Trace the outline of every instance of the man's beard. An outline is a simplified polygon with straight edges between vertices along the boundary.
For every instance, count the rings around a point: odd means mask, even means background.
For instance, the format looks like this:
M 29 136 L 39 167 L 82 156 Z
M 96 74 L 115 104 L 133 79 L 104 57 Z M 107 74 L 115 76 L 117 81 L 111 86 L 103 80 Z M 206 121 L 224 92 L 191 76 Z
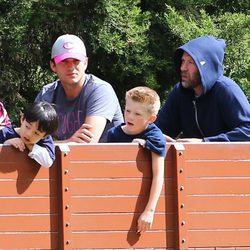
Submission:
M 191 79 L 192 80 L 186 81 L 182 81 L 181 79 L 181 83 L 184 88 L 193 89 L 197 87 L 201 84 L 202 84 L 201 82 L 201 78 L 199 73 L 195 75 L 196 76 Z

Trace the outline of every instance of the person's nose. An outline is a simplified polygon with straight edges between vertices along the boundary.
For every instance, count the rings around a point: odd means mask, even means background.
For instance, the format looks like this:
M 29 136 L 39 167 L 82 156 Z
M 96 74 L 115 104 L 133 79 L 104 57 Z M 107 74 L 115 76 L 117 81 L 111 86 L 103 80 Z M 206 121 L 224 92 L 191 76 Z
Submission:
M 75 66 L 74 61 L 69 60 L 67 63 L 67 67 L 71 69 L 74 68 L 74 64 Z
M 187 70 L 187 65 L 184 61 L 183 63 L 182 61 L 180 69 L 181 71 L 182 72 Z
M 127 115 L 127 119 L 130 121 L 134 120 L 133 119 L 133 115 L 134 114 L 130 113 Z

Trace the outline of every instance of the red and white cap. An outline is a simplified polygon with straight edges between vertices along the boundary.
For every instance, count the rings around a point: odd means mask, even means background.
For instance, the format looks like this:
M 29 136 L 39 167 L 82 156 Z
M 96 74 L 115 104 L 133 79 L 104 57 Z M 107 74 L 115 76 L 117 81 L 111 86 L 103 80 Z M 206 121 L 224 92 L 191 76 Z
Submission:
M 83 61 L 87 58 L 86 50 L 85 46 L 82 40 L 77 36 L 69 34 L 65 34 L 57 38 L 55 42 L 52 47 L 51 55 L 51 59 L 54 59 L 55 63 L 57 64 L 61 62 L 63 60 L 69 58 L 73 58 L 82 61 Z

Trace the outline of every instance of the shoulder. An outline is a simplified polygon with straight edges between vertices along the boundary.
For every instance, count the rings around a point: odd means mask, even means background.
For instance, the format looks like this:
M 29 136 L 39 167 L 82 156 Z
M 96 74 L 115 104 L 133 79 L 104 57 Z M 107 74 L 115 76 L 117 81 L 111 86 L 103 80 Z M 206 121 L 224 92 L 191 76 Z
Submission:
M 221 76 L 216 82 L 215 87 L 219 89 L 231 91 L 234 91 L 234 88 L 236 88 L 240 89 L 240 87 L 234 80 L 230 78 L 225 76 Z
M 227 97 L 242 98 L 244 95 L 245 99 L 246 97 L 243 91 L 237 83 L 233 80 L 225 76 L 221 76 L 216 82 L 214 86 L 214 91 L 220 95 L 221 96 Z
M 12 134 L 16 134 L 15 130 L 15 126 L 13 125 L 9 126 L 7 126 L 2 129 L 3 132 L 5 133 Z
M 166 142 L 166 141 L 163 134 L 161 130 L 156 124 L 152 123 L 153 124 L 150 124 L 147 130 L 146 137 L 151 140 L 156 141 L 158 141 L 161 145 L 162 143 L 165 144 Z
M 193 90 L 189 89 L 183 88 L 180 82 L 176 84 L 175 84 L 169 94 L 166 100 L 167 103 L 173 105 L 177 105 L 181 102 L 183 102 L 185 98 L 190 98 L 190 96 L 193 96 Z
M 164 156 L 166 152 L 166 142 L 162 132 L 161 131 L 154 123 L 148 126 L 146 137 L 146 148 L 147 148 L 151 151 L 156 152 L 154 153 L 161 155 L 159 156 Z
M 59 80 L 58 80 L 56 81 L 55 81 L 44 86 L 43 87 L 42 89 L 37 96 L 35 100 L 36 101 L 43 101 L 52 102 L 53 100 L 54 94 L 56 89 L 59 84 Z
M 148 126 L 148 127 L 144 132 L 144 136 L 147 140 L 154 141 L 158 141 L 158 143 L 165 143 L 165 139 L 162 132 L 158 126 L 157 126 L 153 123 Z
M 119 133 L 123 132 L 122 128 L 121 128 L 123 124 L 124 126 L 123 122 L 122 124 L 112 127 L 108 130 L 108 134 L 112 134 L 110 135 Z
M 16 127 L 12 125 L 11 126 L 7 126 L 2 128 L 1 130 L 0 128 L 0 135 L 1 139 L 5 138 L 5 140 L 11 139 L 12 138 L 19 137 L 17 133 L 16 133 L 14 128 Z
M 107 141 L 110 142 L 118 142 L 123 134 L 124 134 L 122 128 L 121 129 L 122 125 L 121 123 L 120 125 L 116 126 L 113 127 L 108 130 L 107 135 Z
M 54 143 L 53 139 L 51 135 L 50 135 L 45 138 L 40 140 L 37 144 L 41 146 L 48 145 L 54 145 Z
M 45 92 L 50 91 L 54 91 L 58 85 L 59 81 L 60 80 L 57 80 L 55 81 L 44 86 L 43 85 L 42 91 Z
M 92 74 L 86 74 L 86 80 L 88 83 L 92 83 L 98 85 L 111 85 L 106 81 L 105 81 L 98 77 Z
M 101 90 L 101 92 L 104 88 L 105 90 L 105 92 L 109 90 L 110 91 L 114 92 L 113 88 L 110 83 L 107 82 L 101 79 L 96 76 L 91 74 L 87 74 L 86 76 L 87 78 L 86 83 L 86 87 L 92 90 L 94 89 L 95 90 Z
M 154 134 L 159 135 L 161 136 L 162 134 L 162 132 L 159 128 L 155 123 L 153 123 L 149 125 L 147 129 L 147 132 L 150 133 Z
M 115 109 L 118 104 L 118 99 L 115 92 L 113 88 L 108 82 L 104 81 L 97 77 L 93 75 L 87 75 L 87 79 L 84 92 L 83 92 L 85 96 L 88 96 L 88 100 L 92 103 L 103 105 L 110 108 L 110 110 Z

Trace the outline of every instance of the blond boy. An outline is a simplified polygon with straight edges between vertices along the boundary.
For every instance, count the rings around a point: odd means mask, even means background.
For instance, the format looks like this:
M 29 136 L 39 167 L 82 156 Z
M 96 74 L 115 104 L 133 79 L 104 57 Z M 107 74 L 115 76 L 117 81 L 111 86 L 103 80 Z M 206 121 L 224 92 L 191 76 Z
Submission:
M 157 203 L 161 192 L 164 178 L 164 159 L 166 152 L 166 142 L 160 129 L 154 124 L 160 107 L 160 99 L 157 93 L 148 87 L 140 86 L 132 89 L 126 92 L 126 102 L 124 114 L 125 123 L 122 124 L 113 128 L 108 131 L 108 142 L 137 142 L 145 148 L 151 151 L 152 159 L 152 169 L 153 177 L 148 202 L 143 212 L 138 219 L 137 229 L 139 233 L 143 232 L 151 228 Z

